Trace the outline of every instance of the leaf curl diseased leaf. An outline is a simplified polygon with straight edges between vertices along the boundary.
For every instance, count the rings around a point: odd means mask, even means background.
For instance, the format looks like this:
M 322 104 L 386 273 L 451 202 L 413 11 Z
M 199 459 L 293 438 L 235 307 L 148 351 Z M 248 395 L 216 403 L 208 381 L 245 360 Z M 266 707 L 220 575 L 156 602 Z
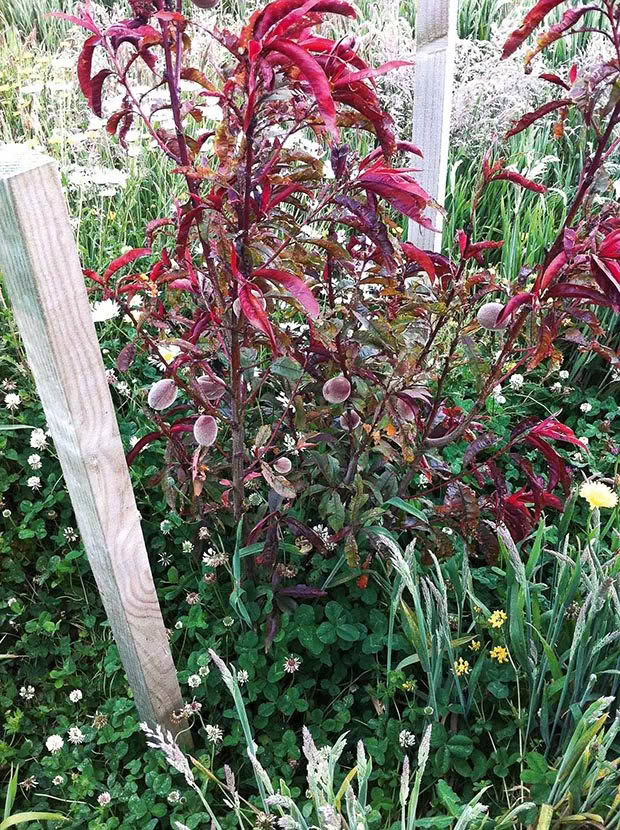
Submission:
M 590 11 L 597 11 L 597 6 L 585 6 L 578 9 L 573 9 L 566 11 L 559 22 L 551 27 L 548 31 L 544 32 L 538 36 L 537 40 L 536 47 L 527 53 L 524 63 L 527 67 L 534 57 L 539 53 L 562 37 L 564 33 L 574 26 L 584 14 Z
M 531 191 L 539 193 L 546 193 L 547 189 L 545 186 L 528 179 L 517 172 L 505 170 L 494 175 L 491 180 L 493 181 L 504 180 L 511 182 Z
M 302 47 L 292 41 L 279 38 L 269 44 L 269 49 L 284 55 L 292 61 L 311 88 L 320 114 L 326 126 L 336 141 L 339 141 L 339 131 L 337 125 L 337 114 L 328 79 L 323 69 L 314 57 Z
M 152 250 L 149 248 L 137 248 L 129 251 L 114 260 L 108 267 L 102 276 L 105 282 L 115 273 L 123 267 L 139 258 L 150 255 Z
M 303 3 L 298 0 L 276 0 L 264 8 L 256 17 L 253 28 L 253 36 L 256 40 L 260 40 L 268 33 L 271 28 L 293 12 L 304 6 L 315 12 L 331 12 L 355 18 L 356 13 L 352 6 L 342 0 L 321 0 L 317 3 Z M 291 25 L 296 20 L 290 20 Z
M 488 432 L 480 436 L 470 444 L 465 453 L 463 459 L 463 469 L 466 469 L 469 465 L 473 463 L 479 453 L 495 445 L 499 441 L 498 437 L 492 433 Z
M 254 271 L 254 277 L 262 277 L 266 279 L 280 284 L 297 300 L 312 319 L 318 318 L 320 311 L 319 305 L 311 291 L 303 280 L 299 277 L 290 273 L 274 269 L 263 268 Z
M 502 59 L 505 59 L 515 52 L 518 48 L 529 36 L 533 31 L 552 10 L 567 0 L 540 0 L 536 4 L 527 14 L 521 26 L 511 33 L 505 43 L 503 48 Z
M 261 465 L 261 470 L 263 477 L 268 485 L 270 487 L 279 495 L 287 499 L 294 499 L 297 494 L 294 486 L 287 479 L 280 475 L 276 475 L 266 463 L 262 462 Z
M 273 329 L 266 315 L 261 303 L 262 295 L 255 286 L 250 287 L 247 283 L 239 287 L 239 298 L 241 310 L 250 324 L 267 336 L 275 354 L 280 354 L 280 349 L 276 340 Z

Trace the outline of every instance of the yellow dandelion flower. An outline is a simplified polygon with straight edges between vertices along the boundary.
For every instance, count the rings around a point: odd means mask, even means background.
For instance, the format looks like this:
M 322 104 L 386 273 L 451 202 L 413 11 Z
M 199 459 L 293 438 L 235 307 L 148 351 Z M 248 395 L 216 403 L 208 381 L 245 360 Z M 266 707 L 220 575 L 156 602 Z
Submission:
M 478 640 L 473 640 L 470 644 L 469 649 L 477 653 L 480 650 L 481 646 L 481 642 Z
M 601 482 L 590 482 L 586 481 L 581 486 L 579 490 L 579 495 L 587 501 L 591 509 L 604 507 L 605 508 L 613 508 L 617 505 L 618 499 L 617 494 L 609 487 Z
M 467 675 L 470 671 L 470 665 L 468 661 L 459 658 L 454 665 L 454 669 L 457 676 Z
M 500 664 L 504 662 L 508 662 L 509 658 L 509 654 L 507 649 L 502 646 L 495 646 L 490 652 L 491 658 L 497 660 Z
M 507 614 L 502 610 L 495 610 L 488 619 L 488 623 L 494 628 L 501 628 L 507 620 Z

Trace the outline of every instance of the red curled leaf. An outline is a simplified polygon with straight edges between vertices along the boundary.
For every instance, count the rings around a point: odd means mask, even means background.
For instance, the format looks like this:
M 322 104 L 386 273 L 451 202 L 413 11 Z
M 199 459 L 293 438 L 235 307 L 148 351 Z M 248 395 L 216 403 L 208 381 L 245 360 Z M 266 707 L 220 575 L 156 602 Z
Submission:
M 102 96 L 102 85 L 106 78 L 113 74 L 111 70 L 107 69 L 102 69 L 91 79 L 90 86 L 90 93 L 88 103 L 93 112 L 97 117 L 101 118 L 103 117 L 101 96 Z
M 384 154 L 383 147 L 377 147 L 368 155 L 359 162 L 359 171 L 363 170 L 373 162 L 380 158 L 380 156 Z M 411 142 L 401 141 L 397 141 L 395 147 L 396 151 L 413 153 L 423 158 L 423 154 L 421 150 Z
M 515 52 L 518 48 L 541 22 L 548 13 L 566 0 L 540 0 L 528 13 L 521 26 L 510 34 L 503 47 L 502 59 L 505 59 Z
M 164 434 L 156 430 L 156 432 L 152 432 L 142 437 L 129 452 L 126 456 L 126 462 L 129 467 L 140 452 L 149 444 L 161 437 Z
M 376 68 L 369 68 L 352 73 L 347 73 L 338 77 L 334 82 L 334 88 L 348 85 L 357 82 L 376 77 L 387 73 L 395 69 L 405 66 L 414 66 L 413 62 L 401 60 L 395 60 L 387 62 Z
M 92 61 L 94 50 L 101 42 L 101 37 L 95 35 L 88 38 L 84 43 L 78 59 L 77 68 L 77 75 L 80 88 L 84 96 L 90 105 L 91 93 L 91 73 Z
M 606 236 L 599 248 L 600 256 L 608 258 L 620 258 L 620 229 L 618 229 Z
M 519 133 L 528 127 L 540 118 L 552 111 L 568 106 L 574 103 L 571 99 L 562 99 L 554 101 L 548 102 L 533 112 L 528 113 L 515 123 L 511 129 L 505 134 L 505 138 L 508 138 Z
M 261 304 L 262 294 L 256 286 L 250 286 L 247 282 L 239 287 L 239 297 L 241 309 L 249 323 L 267 336 L 275 354 L 280 354 L 280 350 L 270 323 Z
M 492 177 L 491 181 L 504 180 L 517 184 L 526 189 L 539 193 L 546 193 L 547 189 L 546 187 L 530 180 L 526 178 L 517 172 L 504 170 Z
M 594 278 L 610 303 L 613 309 L 616 313 L 620 313 L 620 264 L 611 259 L 604 260 L 596 256 L 591 256 L 592 273 Z
M 299 0 L 276 0 L 264 8 L 259 14 L 254 22 L 253 35 L 254 39 L 259 40 L 276 24 L 292 12 L 306 5 Z M 318 3 L 312 3 L 311 10 L 317 12 L 331 12 L 355 18 L 356 14 L 352 6 L 342 0 L 322 0 Z
M 283 188 L 273 196 L 264 209 L 266 213 L 270 213 L 279 203 L 286 200 L 292 193 L 301 192 L 308 194 L 311 192 L 308 188 L 298 184 L 292 184 Z
M 137 248 L 129 251 L 113 261 L 108 267 L 104 273 L 103 278 L 106 282 L 114 273 L 129 263 L 134 261 L 137 259 L 151 254 L 151 248 Z
M 529 445 L 535 447 L 545 458 L 549 466 L 549 475 L 548 490 L 554 490 L 559 481 L 566 495 L 569 492 L 571 479 L 569 469 L 563 460 L 548 443 L 542 440 L 538 437 L 530 434 L 525 441 Z
M 133 363 L 136 356 L 136 347 L 134 343 L 130 342 L 124 346 L 117 356 L 116 363 L 117 370 L 120 372 L 126 372 Z
M 534 294 L 529 292 L 525 293 L 521 293 L 510 299 L 498 316 L 496 321 L 496 325 L 499 325 L 503 322 L 519 308 L 523 305 L 532 301 Z
M 287 272 L 267 268 L 255 270 L 253 276 L 260 277 L 279 283 L 284 286 L 289 293 L 299 302 L 311 318 L 315 319 L 319 316 L 320 310 L 318 303 L 311 291 L 303 280 L 299 277 Z
M 146 226 L 146 237 L 149 244 L 152 244 L 153 237 L 156 232 L 161 228 L 165 226 L 175 224 L 171 218 L 160 218 L 153 220 L 149 221 Z
M 577 9 L 573 9 L 566 12 L 558 23 L 554 25 L 547 31 L 538 36 L 536 47 L 527 54 L 525 62 L 526 67 L 537 54 L 559 39 L 569 29 L 576 24 L 583 15 L 590 11 L 597 10 L 596 6 L 587 6 Z
M 114 136 L 121 120 L 127 116 L 131 114 L 131 110 L 127 108 L 117 112 L 110 116 L 106 124 L 106 130 L 110 135 Z
M 564 283 L 553 287 L 548 291 L 547 296 L 574 299 L 586 299 L 595 304 L 608 307 L 612 305 L 605 295 L 584 285 L 569 283 Z
M 328 79 L 324 71 L 316 59 L 304 49 L 291 41 L 283 39 L 277 39 L 269 44 L 269 49 L 284 55 L 293 62 L 312 89 L 319 111 L 328 129 L 337 141 L 339 137 L 339 133 L 336 122 L 337 114 Z
M 560 86 L 566 90 L 570 92 L 570 86 L 558 76 L 554 74 L 550 73 L 544 73 L 539 76 L 539 78 L 547 81 L 556 85 Z
M 434 282 L 436 275 L 435 267 L 429 255 L 424 251 L 418 248 L 411 243 L 405 241 L 401 246 L 406 258 L 415 262 L 427 273 L 431 281 Z
M 57 11 L 50 12 L 49 16 L 65 20 L 86 29 L 96 35 L 100 37 L 101 33 L 89 14 L 82 8 L 82 18 L 72 15 Z
M 556 420 L 554 417 L 549 417 L 533 426 L 529 434 L 531 436 L 543 437 L 567 442 L 585 449 L 585 444 L 578 439 L 572 429 Z
M 537 295 L 541 294 L 549 285 L 554 278 L 561 270 L 567 262 L 567 257 L 565 252 L 560 252 L 551 262 L 545 270 L 542 275 L 537 278 L 534 288 L 534 293 Z

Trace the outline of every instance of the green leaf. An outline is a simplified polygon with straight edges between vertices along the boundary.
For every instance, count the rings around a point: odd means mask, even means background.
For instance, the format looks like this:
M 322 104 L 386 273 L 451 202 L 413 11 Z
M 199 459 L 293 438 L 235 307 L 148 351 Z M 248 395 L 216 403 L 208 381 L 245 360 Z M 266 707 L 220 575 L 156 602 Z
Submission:
M 357 641 L 360 637 L 360 633 L 356 626 L 352 624 L 345 623 L 343 624 L 339 624 L 336 629 L 337 634 L 340 639 L 346 642 L 352 642 Z
M 440 779 L 437 783 L 436 787 L 437 795 L 443 805 L 453 817 L 458 818 L 463 810 L 463 805 L 459 797 L 444 779 Z
M 44 821 L 69 821 L 67 817 L 57 813 L 33 811 L 29 811 L 16 814 L 3 820 L 0 824 L 0 830 L 5 830 L 16 825 L 37 820 Z
M 488 691 L 495 697 L 499 699 L 503 699 L 509 697 L 510 691 L 508 687 L 500 681 L 495 680 L 489 683 L 487 686 Z
M 303 376 L 303 371 L 298 363 L 291 358 L 284 356 L 274 361 L 271 365 L 271 372 L 276 375 L 286 378 L 292 382 L 295 383 Z
M 413 505 L 399 497 L 394 497 L 384 502 L 384 505 L 389 505 L 397 507 L 422 521 L 423 523 L 428 524 L 428 520 L 425 514 Z

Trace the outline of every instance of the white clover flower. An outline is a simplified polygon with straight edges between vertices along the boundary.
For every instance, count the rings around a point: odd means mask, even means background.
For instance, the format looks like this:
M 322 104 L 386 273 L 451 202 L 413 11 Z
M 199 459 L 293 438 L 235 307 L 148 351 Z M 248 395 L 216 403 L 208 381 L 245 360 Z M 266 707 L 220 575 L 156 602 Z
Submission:
M 207 736 L 207 740 L 212 744 L 216 744 L 223 739 L 223 731 L 220 726 L 216 725 L 207 724 L 205 727 L 205 731 Z
M 551 387 L 551 391 L 556 392 L 558 393 L 562 391 L 562 384 L 558 382 L 555 382 Z
M 210 533 L 207 527 L 201 527 L 199 530 L 199 539 L 204 540 L 210 538 Z
M 79 689 L 75 689 L 70 692 L 69 696 L 69 700 L 73 703 L 78 703 L 83 697 L 83 692 Z
M 19 693 L 22 698 L 26 700 L 31 700 L 35 695 L 35 688 L 30 685 L 28 686 L 22 686 Z
M 35 449 L 45 449 L 47 442 L 46 435 L 43 429 L 37 428 L 32 431 L 30 439 L 30 446 Z
M 190 688 L 196 688 L 201 685 L 201 678 L 199 674 L 193 674 L 188 677 L 187 683 Z
M 521 388 L 524 382 L 524 378 L 522 374 L 513 374 L 509 380 L 509 384 L 513 390 L 517 390 Z
M 210 673 L 210 669 L 208 665 L 204 665 L 199 667 L 198 673 L 200 677 L 204 677 L 209 675 Z
M 244 685 L 248 682 L 249 678 L 249 673 L 245 670 L 239 670 L 237 673 L 237 680 L 240 686 Z
M 560 379 L 565 380 L 569 378 L 569 372 L 566 370 L 561 370 L 559 373 L 559 375 Z
M 72 526 L 68 526 L 63 530 L 63 534 L 67 542 L 74 542 L 78 540 L 78 535 Z
M 91 305 L 91 315 L 93 322 L 103 322 L 117 317 L 120 313 L 120 307 L 114 300 L 110 299 L 106 300 L 98 301 Z
M 8 518 L 12 515 L 10 509 L 7 508 L 2 511 L 2 515 L 4 518 Z
M 590 403 L 586 402 L 580 405 L 580 410 L 584 413 L 588 413 L 592 410 L 592 406 Z
M 28 487 L 34 491 L 40 489 L 41 481 L 40 477 L 36 476 L 32 476 L 27 479 L 26 484 Z
M 16 410 L 20 406 L 21 402 L 21 398 L 19 394 L 15 393 L 8 393 L 4 399 L 5 405 L 7 409 L 12 412 Z
M 283 669 L 285 673 L 290 673 L 292 674 L 298 671 L 301 665 L 301 658 L 290 655 L 284 659 L 283 664 Z
M 168 520 L 163 520 L 160 524 L 160 530 L 163 535 L 168 535 L 172 529 L 172 523 Z
M 114 369 L 109 368 L 105 370 L 105 374 L 107 382 L 111 385 L 114 385 L 117 381 L 116 373 Z
M 68 741 L 73 744 L 81 744 L 85 741 L 85 736 L 83 732 L 80 728 L 76 727 L 71 727 L 68 731 Z
M 48 750 L 51 754 L 55 754 L 61 750 L 64 745 L 64 741 L 60 735 L 52 735 L 47 738 L 46 742 L 46 746 Z
M 161 552 L 158 556 L 159 561 L 162 566 L 166 567 L 171 564 L 172 558 L 169 554 L 165 552 Z
M 399 734 L 399 743 L 402 748 L 407 748 L 411 747 L 415 744 L 416 740 L 415 736 L 410 731 L 406 730 L 402 730 Z
M 297 443 L 292 435 L 286 434 L 284 437 L 284 442 L 287 452 L 294 455 L 298 455 L 299 451 L 297 448 Z
M 194 547 L 193 543 L 187 540 L 182 543 L 182 549 L 184 553 L 190 553 L 193 551 Z
M 52 784 L 56 786 L 60 786 L 60 785 L 64 784 L 65 778 L 61 775 L 56 775 L 52 780 Z
M 111 796 L 109 792 L 103 792 L 98 796 L 97 801 L 99 806 L 103 807 L 107 805 L 111 802 Z
M 205 566 L 215 568 L 222 566 L 229 560 L 225 553 L 220 553 L 210 546 L 204 555 L 203 553 L 202 561 Z
M 42 465 L 41 459 L 40 455 L 36 454 L 31 454 L 28 458 L 28 463 L 32 469 L 36 470 L 41 469 Z
M 177 804 L 181 798 L 181 793 L 177 790 L 173 790 L 168 794 L 167 799 L 168 803 L 172 805 Z

